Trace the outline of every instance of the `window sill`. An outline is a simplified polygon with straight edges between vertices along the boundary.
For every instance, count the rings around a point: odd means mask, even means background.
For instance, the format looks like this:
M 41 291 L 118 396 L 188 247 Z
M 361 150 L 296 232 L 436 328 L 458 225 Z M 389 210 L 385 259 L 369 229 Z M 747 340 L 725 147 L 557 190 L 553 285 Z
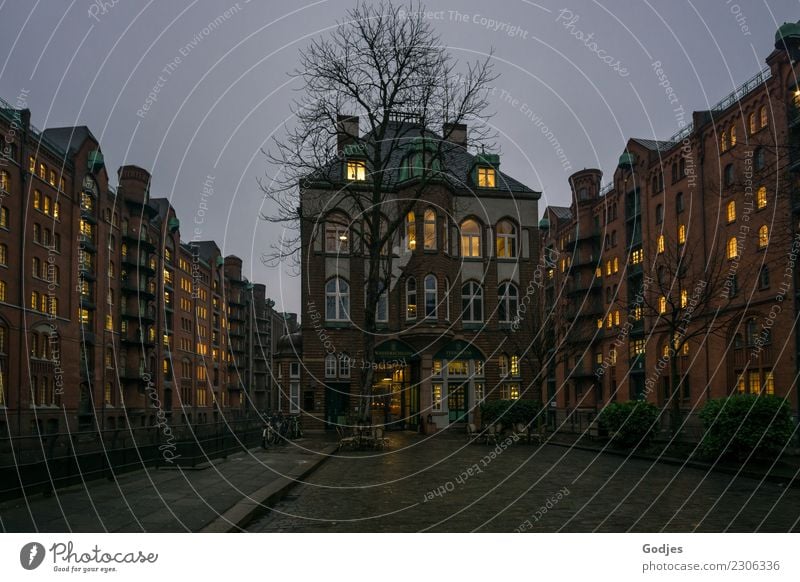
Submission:
M 332 329 L 338 329 L 347 328 L 351 327 L 352 323 L 348 321 L 339 321 L 341 322 L 333 321 L 325 321 L 325 328 Z
M 463 329 L 468 330 L 478 330 L 483 329 L 485 325 L 484 322 L 463 322 Z

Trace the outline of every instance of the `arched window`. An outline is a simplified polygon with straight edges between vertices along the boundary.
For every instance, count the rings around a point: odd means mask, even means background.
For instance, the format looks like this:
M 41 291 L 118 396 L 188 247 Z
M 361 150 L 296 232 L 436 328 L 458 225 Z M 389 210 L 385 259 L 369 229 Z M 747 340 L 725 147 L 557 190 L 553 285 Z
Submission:
M 478 258 L 482 256 L 481 249 L 481 228 L 478 222 L 473 219 L 466 219 L 461 225 L 461 253 L 463 257 L 471 257 Z
M 734 169 L 733 164 L 727 164 L 724 169 L 724 182 L 725 186 L 729 186 L 733 185 L 734 181 Z
M 665 241 L 664 236 L 663 234 L 658 236 L 657 243 L 657 252 L 659 253 L 663 253 L 665 249 Z
M 760 110 L 760 127 L 763 128 L 767 126 L 768 125 L 768 121 L 767 110 L 766 106 L 762 106 Z
M 482 288 L 478 282 L 470 281 L 462 286 L 462 318 L 465 323 L 475 323 L 483 321 L 483 297 Z
M 519 356 L 513 354 L 510 358 L 510 370 L 511 376 L 516 378 L 520 377 L 520 373 Z
M 500 285 L 498 292 L 499 306 L 498 304 L 499 321 L 503 323 L 511 323 L 516 318 L 518 310 L 518 289 L 513 283 L 507 282 Z
M 735 236 L 728 239 L 727 248 L 727 259 L 734 259 L 738 257 L 738 242 Z
M 723 153 L 724 152 L 728 149 L 728 142 L 727 133 L 728 132 L 724 131 L 721 133 L 720 142 L 720 149 Z
M 349 221 L 346 216 L 340 213 L 332 213 L 327 218 L 325 224 L 325 251 L 328 253 L 347 254 L 349 249 Z
M 413 277 L 409 277 L 406 282 L 406 319 L 411 320 L 416 319 L 417 315 L 416 281 Z
M 737 141 L 736 131 L 736 127 L 732 126 L 730 130 L 730 146 L 733 147 L 736 145 Z
M 350 378 L 350 357 L 346 354 L 341 354 L 338 360 L 339 368 L 339 378 Z
M 684 203 L 683 194 L 682 192 L 678 192 L 676 196 L 676 212 L 679 213 L 683 212 L 684 208 Z
M 763 249 L 767 247 L 769 243 L 769 229 L 767 225 L 762 225 L 758 231 L 758 245 L 759 249 Z
M 424 280 L 424 297 L 425 317 L 434 319 L 437 318 L 437 308 L 438 304 L 437 289 L 437 280 L 435 276 L 429 273 Z
M 666 297 L 662 295 L 662 296 L 659 297 L 658 302 L 658 306 L 659 314 L 665 314 L 667 309 L 667 304 Z
M 437 247 L 437 219 L 436 210 L 429 208 L 424 211 L 424 250 L 435 250 Z
M 736 221 L 736 204 L 734 200 L 730 200 L 727 204 L 726 210 L 727 222 L 730 223 Z
M 680 224 L 678 228 L 678 244 L 685 244 L 686 240 L 686 228 L 684 224 Z
M 10 190 L 10 174 L 6 171 L 0 171 L 0 190 L 7 192 Z
M 385 284 L 381 281 L 378 285 L 378 297 L 376 307 L 375 320 L 379 323 L 384 323 L 388 322 L 388 291 L 385 287 Z M 366 300 L 366 290 L 365 288 L 365 302 Z
M 758 129 L 756 117 L 756 115 L 753 111 L 753 113 L 750 113 L 748 120 L 749 130 L 751 134 L 755 134 L 756 133 Z
M 332 354 L 328 354 L 325 358 L 325 378 L 335 378 L 337 373 L 337 366 L 338 364 L 336 356 Z
M 745 324 L 745 341 L 747 346 L 754 346 L 757 338 L 757 324 L 755 318 L 749 318 Z
M 760 147 L 756 149 L 754 156 L 754 166 L 756 170 L 760 170 L 764 168 L 765 164 L 765 157 L 764 148 Z
M 496 250 L 498 258 L 512 258 L 516 257 L 516 246 L 517 236 L 515 227 L 509 220 L 501 220 L 496 227 Z
M 657 224 L 661 224 L 663 221 L 664 213 L 662 204 L 657 204 L 656 209 L 655 216 Z
M 445 277 L 445 295 L 444 299 L 445 307 L 445 321 L 450 321 L 450 294 L 451 286 L 449 278 Z
M 349 284 L 343 279 L 336 277 L 326 282 L 326 320 L 331 321 L 347 321 L 349 317 L 349 301 L 350 297 L 349 290 Z
M 406 250 L 413 251 L 416 247 L 416 221 L 414 212 L 410 211 L 406 216 L 405 224 L 406 242 Z
M 679 161 L 679 171 L 680 179 L 681 179 L 687 175 L 686 170 L 686 161 L 684 157 L 681 157 Z
M 672 179 L 673 184 L 679 180 L 679 175 L 678 164 L 674 161 L 671 167 Z
M 757 191 L 757 209 L 764 209 L 767 205 L 767 191 L 765 186 L 760 186 Z
M 498 371 L 501 378 L 508 376 L 509 372 L 509 357 L 505 354 L 500 354 L 498 358 Z

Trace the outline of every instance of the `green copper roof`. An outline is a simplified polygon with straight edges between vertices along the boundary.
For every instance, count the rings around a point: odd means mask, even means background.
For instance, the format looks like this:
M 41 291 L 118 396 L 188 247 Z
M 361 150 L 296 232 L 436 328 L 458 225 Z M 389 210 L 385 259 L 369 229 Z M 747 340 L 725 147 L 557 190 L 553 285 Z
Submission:
M 550 225 L 549 219 L 547 217 L 543 217 L 539 222 L 539 228 L 542 229 L 549 229 Z
M 794 40 L 800 40 L 800 24 L 792 22 L 787 22 L 780 26 L 775 35 L 775 45 L 776 49 L 782 49 L 785 42 L 791 39 Z
M 631 167 L 635 164 L 636 160 L 635 155 L 630 152 L 626 151 L 619 157 L 618 167 Z

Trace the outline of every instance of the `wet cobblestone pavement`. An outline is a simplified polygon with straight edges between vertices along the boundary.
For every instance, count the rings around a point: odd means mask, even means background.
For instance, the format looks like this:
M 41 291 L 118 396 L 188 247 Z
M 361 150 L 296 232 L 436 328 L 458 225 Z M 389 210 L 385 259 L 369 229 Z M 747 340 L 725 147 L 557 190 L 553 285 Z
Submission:
M 713 472 L 555 446 L 516 444 L 491 457 L 492 447 L 482 444 L 467 444 L 465 439 L 451 433 L 428 438 L 409 433 L 390 433 L 391 449 L 383 452 L 343 451 L 325 463 L 267 514 L 250 524 L 249 532 L 457 532 L 480 531 L 511 532 L 520 529 L 537 532 L 621 532 L 628 531 L 709 532 L 800 531 L 800 488 Z

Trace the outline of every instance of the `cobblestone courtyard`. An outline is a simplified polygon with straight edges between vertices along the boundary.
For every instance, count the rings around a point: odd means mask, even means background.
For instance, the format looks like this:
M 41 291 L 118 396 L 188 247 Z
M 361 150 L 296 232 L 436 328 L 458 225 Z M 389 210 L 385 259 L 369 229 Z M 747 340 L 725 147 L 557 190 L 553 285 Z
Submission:
M 549 445 L 539 447 L 515 444 L 484 464 L 493 447 L 466 444 L 465 440 L 452 434 L 430 438 L 392 432 L 389 452 L 344 451 L 327 461 L 270 512 L 249 525 L 249 532 L 448 532 L 481 531 L 512 532 L 518 529 L 543 532 L 638 531 L 699 532 L 783 532 L 800 530 L 800 488 L 724 474 Z M 476 464 L 483 472 L 470 470 Z

